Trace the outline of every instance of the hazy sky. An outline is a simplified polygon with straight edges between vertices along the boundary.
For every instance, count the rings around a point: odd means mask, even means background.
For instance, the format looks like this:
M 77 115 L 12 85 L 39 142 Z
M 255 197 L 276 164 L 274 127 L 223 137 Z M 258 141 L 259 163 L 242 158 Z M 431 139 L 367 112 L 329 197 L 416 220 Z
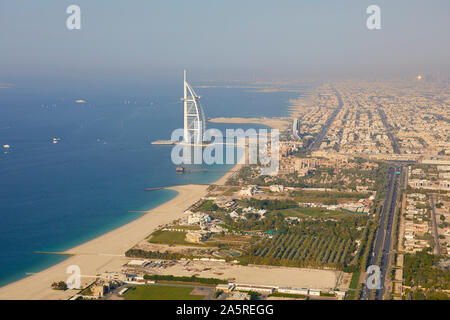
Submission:
M 24 79 L 82 79 L 86 77 L 104 79 L 120 76 L 131 79 L 153 78 L 178 75 L 184 67 L 197 74 L 196 78 L 216 80 L 260 77 L 267 78 L 309 78 L 383 76 L 436 72 L 447 74 L 450 70 L 450 0 L 370 0 L 272 0 L 140 0 L 117 1 L 113 0 L 0 0 L 0 83 L 20 81 Z M 370 31 L 366 27 L 366 7 L 374 3 L 381 7 L 381 30 Z M 81 6 L 81 30 L 67 30 L 66 25 L 66 9 L 71 3 Z

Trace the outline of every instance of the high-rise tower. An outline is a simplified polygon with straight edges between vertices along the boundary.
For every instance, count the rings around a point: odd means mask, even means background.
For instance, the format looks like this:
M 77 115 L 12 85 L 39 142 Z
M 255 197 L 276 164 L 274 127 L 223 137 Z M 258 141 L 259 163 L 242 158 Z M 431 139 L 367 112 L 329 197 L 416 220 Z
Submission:
M 206 129 L 206 124 L 204 112 L 202 106 L 200 102 L 200 96 L 198 96 L 190 85 L 187 81 L 186 74 L 186 70 L 184 70 L 184 96 L 182 99 L 184 102 L 184 142 L 189 143 L 202 143 L 202 136 Z

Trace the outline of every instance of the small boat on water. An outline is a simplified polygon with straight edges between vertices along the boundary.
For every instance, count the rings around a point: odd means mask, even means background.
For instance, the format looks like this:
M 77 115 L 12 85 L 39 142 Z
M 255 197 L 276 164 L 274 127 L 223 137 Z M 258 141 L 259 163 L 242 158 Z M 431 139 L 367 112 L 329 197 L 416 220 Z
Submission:
M 183 166 L 179 166 L 176 168 L 176 172 L 179 173 L 184 173 L 185 172 L 185 168 Z

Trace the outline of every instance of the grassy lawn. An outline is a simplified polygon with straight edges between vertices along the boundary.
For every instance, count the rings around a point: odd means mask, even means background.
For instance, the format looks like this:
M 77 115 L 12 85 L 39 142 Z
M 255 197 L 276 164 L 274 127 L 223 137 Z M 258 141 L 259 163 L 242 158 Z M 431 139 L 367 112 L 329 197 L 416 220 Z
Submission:
M 308 296 L 299 294 L 291 294 L 285 293 L 274 292 L 268 296 L 279 297 L 293 298 L 302 299 L 308 299 Z
M 153 233 L 148 241 L 151 243 L 161 244 L 176 245 L 184 245 L 193 246 L 206 247 L 213 246 L 213 247 L 217 245 L 217 243 L 197 243 L 189 242 L 185 240 L 186 232 L 182 231 L 162 231 L 158 230 Z
M 187 232 L 173 231 L 155 231 L 150 238 L 149 242 L 153 243 L 168 244 L 192 244 L 190 243 L 185 241 L 186 233 Z
M 189 295 L 193 288 L 186 287 L 179 287 L 156 285 L 143 285 L 131 288 L 125 293 L 124 298 L 127 300 L 200 300 L 204 299 L 204 296 L 198 295 Z
M 360 272 L 354 272 L 351 279 L 350 286 L 351 289 L 356 289 L 358 286 L 358 284 L 360 276 Z M 347 293 L 345 300 L 354 300 L 356 295 L 356 294 L 355 290 L 349 290 Z
M 356 289 L 358 285 L 358 283 L 360 276 L 360 272 L 354 272 L 352 276 L 352 278 L 350 284 L 350 288 L 352 289 Z
M 199 230 L 201 229 L 200 226 L 196 225 L 187 225 L 189 226 L 183 225 L 177 225 L 173 227 L 171 227 L 175 229 L 188 230 L 186 231 L 191 230 Z
M 222 194 L 225 196 L 231 196 L 236 192 L 240 190 L 240 187 L 233 187 L 231 188 L 230 188 L 225 192 Z

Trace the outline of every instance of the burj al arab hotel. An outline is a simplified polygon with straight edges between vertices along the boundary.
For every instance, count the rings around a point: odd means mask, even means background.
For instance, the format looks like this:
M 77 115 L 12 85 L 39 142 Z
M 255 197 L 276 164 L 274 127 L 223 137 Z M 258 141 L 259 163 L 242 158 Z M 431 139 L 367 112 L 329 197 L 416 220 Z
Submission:
M 184 100 L 184 143 L 190 143 L 202 144 L 202 136 L 206 129 L 206 121 L 204 111 L 200 102 L 200 96 L 197 95 L 191 85 L 187 81 L 186 74 L 186 70 L 184 70 L 184 97 L 180 100 Z

